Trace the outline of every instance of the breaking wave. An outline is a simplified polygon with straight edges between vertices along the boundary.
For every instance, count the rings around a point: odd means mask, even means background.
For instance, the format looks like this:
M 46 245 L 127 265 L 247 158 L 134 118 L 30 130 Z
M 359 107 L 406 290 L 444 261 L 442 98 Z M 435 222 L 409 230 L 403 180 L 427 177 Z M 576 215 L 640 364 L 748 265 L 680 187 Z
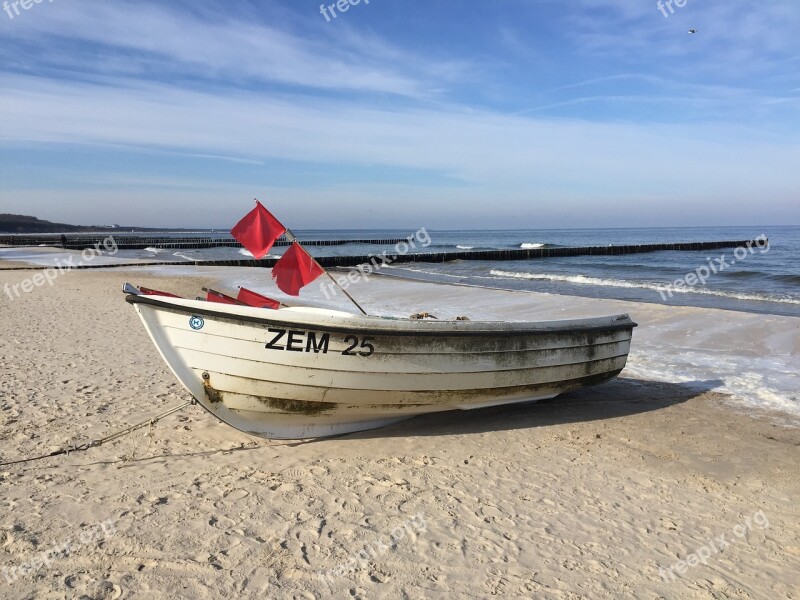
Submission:
M 541 243 L 522 243 L 520 246 L 521 249 L 535 249 L 544 247 L 547 244 Z

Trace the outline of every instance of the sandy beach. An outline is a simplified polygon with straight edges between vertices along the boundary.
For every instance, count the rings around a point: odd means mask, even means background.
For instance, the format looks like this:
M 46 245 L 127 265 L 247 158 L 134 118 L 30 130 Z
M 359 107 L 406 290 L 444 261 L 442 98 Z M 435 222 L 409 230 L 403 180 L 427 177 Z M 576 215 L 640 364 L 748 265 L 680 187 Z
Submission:
M 800 318 L 418 283 L 386 277 L 356 284 L 352 292 L 371 310 L 397 315 L 426 310 L 443 317 L 550 319 L 627 312 L 639 323 L 628 368 L 611 383 L 537 404 L 445 413 L 412 419 L 383 429 L 319 441 L 269 442 L 235 431 L 193 406 L 117 441 L 88 451 L 0 469 L 0 598 L 487 598 L 800 598 L 799 416 L 781 409 L 792 405 L 784 392 L 796 376 L 800 349 Z M 181 275 L 161 276 L 157 269 L 73 271 L 16 298 L 0 293 L 0 375 L 2 462 L 34 456 L 113 433 L 190 399 L 161 359 L 120 289 L 125 280 L 194 297 L 203 285 L 219 285 L 222 269 L 184 267 Z M 718 361 L 725 380 L 696 377 L 689 367 L 708 355 Z M 268 270 L 242 269 L 234 273 L 272 293 Z M 0 271 L 0 285 L 19 283 L 37 271 Z M 780 372 L 789 379 L 759 397 L 756 387 Z M 302 297 L 325 304 L 311 285 Z
M 509 598 L 559 600 L 800 600 L 800 83 L 800 2 L 621 0 L 408 3 L 374 0 L 213 2 L 0 0 L 0 108 L 0 600 L 435 600 Z

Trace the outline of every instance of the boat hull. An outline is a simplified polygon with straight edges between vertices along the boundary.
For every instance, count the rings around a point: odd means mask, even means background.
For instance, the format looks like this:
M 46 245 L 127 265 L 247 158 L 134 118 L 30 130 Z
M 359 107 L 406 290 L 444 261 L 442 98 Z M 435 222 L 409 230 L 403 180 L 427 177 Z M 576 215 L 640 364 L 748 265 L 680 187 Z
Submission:
M 202 406 L 231 426 L 251 434 L 267 438 L 292 439 L 328 436 L 374 428 L 421 414 L 545 399 L 614 378 L 625 366 L 634 324 L 627 315 L 580 320 L 528 323 L 447 321 L 420 321 L 367 317 L 314 309 L 267 310 L 161 297 L 131 295 L 126 299 L 134 305 L 156 347 L 177 378 Z

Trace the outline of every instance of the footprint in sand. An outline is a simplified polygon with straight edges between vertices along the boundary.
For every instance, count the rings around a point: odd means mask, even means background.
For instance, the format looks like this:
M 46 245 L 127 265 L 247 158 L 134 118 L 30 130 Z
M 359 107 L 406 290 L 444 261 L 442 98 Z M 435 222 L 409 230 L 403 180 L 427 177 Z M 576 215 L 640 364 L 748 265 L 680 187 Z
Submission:
M 85 574 L 80 573 L 71 575 L 65 578 L 64 582 L 68 589 L 74 590 L 74 596 L 86 600 L 116 600 L 122 596 L 122 591 L 121 587 L 108 580 L 99 580 L 92 578 Z
M 243 499 L 250 495 L 250 492 L 244 489 L 235 489 L 224 494 L 224 499 L 231 501 L 238 501 Z
M 391 492 L 383 495 L 378 495 L 377 498 L 384 510 L 390 510 L 394 512 L 402 513 L 405 505 L 415 499 L 412 495 Z
M 333 503 L 339 506 L 343 512 L 353 514 L 363 514 L 363 507 L 360 503 L 341 498 L 335 498 Z
M 231 519 L 221 515 L 219 516 L 212 516 L 208 523 L 208 524 L 217 529 L 223 530 L 227 530 L 231 528 L 235 525 L 235 521 Z
M 297 468 L 291 468 L 281 473 L 287 478 L 294 480 L 300 480 L 306 478 L 309 474 L 306 470 Z
M 330 469 L 326 467 L 320 466 L 315 465 L 308 468 L 309 473 L 316 478 L 318 478 L 326 476 L 330 473 Z
M 14 541 L 14 537 L 12 533 L 4 530 L 3 534 L 2 543 L 0 543 L 0 547 L 4 548 L 12 545 Z
M 508 592 L 508 584 L 509 582 L 505 575 L 499 570 L 495 568 L 491 568 L 486 571 L 487 578 L 484 584 L 485 587 L 491 595 L 505 596 Z

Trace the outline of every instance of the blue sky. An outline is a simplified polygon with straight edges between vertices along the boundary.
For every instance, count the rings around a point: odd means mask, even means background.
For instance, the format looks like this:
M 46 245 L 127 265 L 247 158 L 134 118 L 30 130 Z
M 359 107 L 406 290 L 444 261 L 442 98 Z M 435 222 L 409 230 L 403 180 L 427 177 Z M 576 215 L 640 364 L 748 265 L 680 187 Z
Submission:
M 25 10 L 10 3 L 0 14 L 0 210 L 71 223 L 190 227 L 232 226 L 257 197 L 293 228 L 503 228 L 800 224 L 800 2 L 792 1 L 689 0 L 666 18 L 652 0 L 498 0 L 487 2 L 364 0 L 329 21 L 321 14 L 319 0 L 208 2 L 45 0 Z

